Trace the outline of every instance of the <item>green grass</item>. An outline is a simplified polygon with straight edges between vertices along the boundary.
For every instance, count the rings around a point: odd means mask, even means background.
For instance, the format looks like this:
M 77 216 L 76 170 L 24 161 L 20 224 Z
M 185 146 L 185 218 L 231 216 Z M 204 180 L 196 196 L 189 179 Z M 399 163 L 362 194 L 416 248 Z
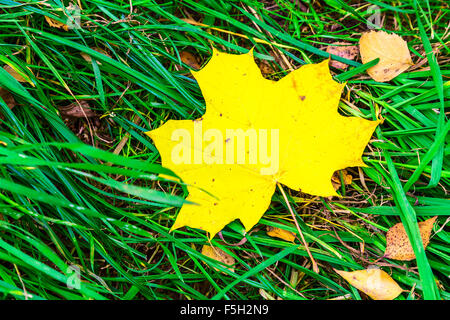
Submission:
M 81 1 L 81 29 L 65 30 L 50 27 L 43 16 L 65 22 L 61 1 L 20 1 L 0 0 L 0 61 L 20 71 L 30 82 L 19 83 L 0 67 L 0 86 L 14 94 L 17 105 L 12 111 L 1 98 L 0 107 L 4 119 L 0 121 L 0 297 L 4 299 L 303 299 L 367 299 L 365 295 L 348 285 L 332 269 L 355 270 L 378 264 L 406 290 L 396 299 L 449 299 L 450 234 L 444 227 L 450 214 L 448 194 L 450 183 L 448 100 L 450 75 L 448 37 L 449 5 L 444 1 L 393 1 L 345 2 L 340 0 L 306 1 L 300 6 L 293 1 L 211 1 L 207 0 L 159 1 L 124 1 Z M 319 273 L 313 272 L 310 259 L 300 240 L 295 245 L 266 235 L 265 228 L 273 225 L 297 233 L 286 203 L 279 191 L 274 194 L 270 208 L 242 246 L 230 246 L 216 237 L 211 242 L 236 258 L 235 272 L 201 254 L 201 246 L 209 243 L 206 234 L 200 230 L 187 228 L 168 233 L 175 217 L 187 194 L 184 188 L 158 178 L 159 173 L 171 173 L 161 167 L 158 151 L 144 132 L 159 126 L 168 119 L 195 119 L 205 111 L 204 101 L 197 84 L 189 75 L 179 56 L 182 51 L 192 52 L 203 64 L 208 60 L 213 47 L 232 53 L 243 53 L 253 47 L 258 61 L 266 60 L 274 71 L 269 78 L 278 79 L 288 73 L 283 55 L 294 68 L 328 58 L 325 47 L 333 42 L 342 41 L 357 44 L 362 32 L 367 31 L 368 7 L 371 3 L 378 5 L 384 18 L 384 29 L 398 34 L 407 40 L 415 63 L 426 60 L 421 68 L 404 73 L 388 83 L 378 83 L 367 77 L 365 70 L 377 61 L 362 66 L 358 61 L 349 61 L 348 71 L 333 70 L 338 81 L 348 81 L 339 107 L 342 114 L 374 119 L 380 114 L 384 119 L 363 156 L 368 168 L 350 168 L 354 182 L 338 189 L 343 198 L 316 198 L 286 189 L 290 203 L 313 256 L 319 267 Z M 385 232 L 397 222 L 403 222 L 418 259 L 410 262 L 381 259 L 386 245 Z M 83 119 L 64 122 L 57 109 L 78 100 L 86 100 L 97 113 L 101 129 Z M 421 243 L 417 222 L 436 215 L 438 219 L 429 245 L 425 251 Z M 243 238 L 243 226 L 234 221 L 221 232 L 227 243 L 237 243 Z M 66 286 L 74 280 L 74 268 L 79 268 L 82 280 L 79 290 Z M 83 144 L 73 126 L 84 128 L 87 139 Z M 122 140 L 123 146 L 118 154 L 112 153 Z M 92 61 L 86 62 L 80 53 L 91 55 Z M 182 19 L 194 20 L 207 26 L 191 24 Z M 107 56 L 91 48 L 102 48 Z

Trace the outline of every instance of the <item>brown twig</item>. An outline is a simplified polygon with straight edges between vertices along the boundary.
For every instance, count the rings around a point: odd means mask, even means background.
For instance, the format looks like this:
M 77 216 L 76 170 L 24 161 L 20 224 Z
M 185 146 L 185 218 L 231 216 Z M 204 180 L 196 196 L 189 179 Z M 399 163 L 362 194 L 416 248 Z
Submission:
M 285 201 L 292 216 L 297 229 L 304 245 L 309 257 L 310 257 L 312 263 L 313 269 L 314 272 L 319 273 L 319 270 L 318 266 L 313 257 L 306 242 L 302 232 L 292 209 L 285 193 L 281 185 L 282 184 L 277 183 L 277 185 L 280 190 Z

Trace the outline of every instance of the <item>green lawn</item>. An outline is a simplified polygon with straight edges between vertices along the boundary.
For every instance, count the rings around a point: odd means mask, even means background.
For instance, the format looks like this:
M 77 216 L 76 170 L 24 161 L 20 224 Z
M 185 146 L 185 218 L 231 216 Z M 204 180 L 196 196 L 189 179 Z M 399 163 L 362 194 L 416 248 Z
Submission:
M 450 212 L 449 191 L 450 187 L 449 110 L 449 4 L 445 1 L 344 1 L 232 0 L 126 1 L 80 0 L 80 24 L 67 30 L 50 26 L 45 16 L 63 24 L 74 11 L 67 9 L 68 1 L 29 1 L 0 0 L 0 66 L 9 65 L 19 72 L 25 82 L 18 82 L 0 67 L 0 85 L 9 95 L 0 100 L 0 298 L 8 299 L 369 299 L 334 272 L 332 268 L 350 271 L 377 265 L 390 274 L 405 291 L 396 299 L 449 299 L 450 235 L 446 226 Z M 362 66 L 359 58 L 349 62 L 348 70 L 331 69 L 337 81 L 348 81 L 339 106 L 342 114 L 370 119 L 383 118 L 363 156 L 368 168 L 347 168 L 354 180 L 348 185 L 343 184 L 337 191 L 343 197 L 321 198 L 284 189 L 318 269 L 314 273 L 311 260 L 300 239 L 296 245 L 267 235 L 265 228 L 272 225 L 298 233 L 283 194 L 277 189 L 269 209 L 240 246 L 232 246 L 243 238 L 243 226 L 235 220 L 210 242 L 232 255 L 236 261 L 234 272 L 201 254 L 202 245 L 210 243 L 202 230 L 187 228 L 168 233 L 187 194 L 185 188 L 158 178 L 158 173 L 169 173 L 160 164 L 159 153 L 145 132 L 158 127 L 169 119 L 196 119 L 204 113 L 205 104 L 199 88 L 181 57 L 190 52 L 202 66 L 210 57 L 213 48 L 230 53 L 244 53 L 254 46 L 256 62 L 267 70 L 265 77 L 277 80 L 302 64 L 320 62 L 329 56 L 325 49 L 333 42 L 357 43 L 371 19 L 370 5 L 378 5 L 384 30 L 396 33 L 407 40 L 415 66 L 389 82 L 379 83 L 368 77 L 365 71 L 377 61 Z M 406 262 L 382 258 L 386 244 L 385 232 L 398 221 L 403 223 L 418 259 Z M 61 109 L 77 101 L 86 101 L 96 115 L 90 118 L 65 116 Z M 437 215 L 438 219 L 426 252 L 422 246 L 417 223 Z M 10 109 L 7 99 L 15 99 L 15 107 Z

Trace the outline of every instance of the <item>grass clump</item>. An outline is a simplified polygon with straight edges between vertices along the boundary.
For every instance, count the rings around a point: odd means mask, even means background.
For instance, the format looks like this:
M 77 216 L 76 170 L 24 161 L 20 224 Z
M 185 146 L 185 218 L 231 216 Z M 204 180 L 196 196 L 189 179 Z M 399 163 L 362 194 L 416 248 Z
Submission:
M 367 2 L 351 1 L 235 1 L 142 1 L 131 5 L 129 1 L 81 1 L 79 28 L 65 29 L 50 26 L 46 17 L 64 24 L 73 13 L 65 2 L 0 1 L 0 61 L 21 72 L 25 82 L 18 82 L 0 68 L 0 86 L 12 94 L 16 106 L 11 110 L 5 98 L 1 99 L 0 150 L 0 295 L 3 299 L 357 299 L 366 298 L 340 278 L 332 269 L 356 270 L 377 263 L 407 291 L 397 299 L 449 299 L 449 233 L 444 229 L 450 210 L 448 195 L 450 172 L 447 117 L 449 88 L 448 5 L 442 1 Z M 208 243 L 207 236 L 199 230 L 186 228 L 169 234 L 169 229 L 186 195 L 185 189 L 158 178 L 159 173 L 170 173 L 160 166 L 158 151 L 143 133 L 157 127 L 168 119 L 195 119 L 204 112 L 204 98 L 181 58 L 187 51 L 196 58 L 199 65 L 207 61 L 213 46 L 225 52 L 242 53 L 253 47 L 258 63 L 265 66 L 266 76 L 275 80 L 303 64 L 320 61 L 328 57 L 325 48 L 333 42 L 357 43 L 372 14 L 366 10 L 376 4 L 380 11 L 384 30 L 397 33 L 407 40 L 416 66 L 387 83 L 376 83 L 363 72 L 372 65 L 350 60 L 348 71 L 334 70 L 336 79 L 348 82 L 340 104 L 340 113 L 371 118 L 379 116 L 385 118 L 363 156 L 368 168 L 349 168 L 353 181 L 337 190 L 343 198 L 317 198 L 289 190 L 288 198 L 319 270 L 315 274 L 305 248 L 266 235 L 265 227 L 280 227 L 296 233 L 287 205 L 279 191 L 274 195 L 270 208 L 241 246 L 231 246 L 243 238 L 243 227 L 236 221 L 222 231 L 224 241 L 216 238 L 211 243 L 235 257 L 235 272 L 201 254 L 201 246 Z M 381 258 L 386 244 L 385 231 L 400 221 L 405 225 L 418 259 L 407 263 Z M 439 217 L 426 253 L 421 246 L 416 222 L 435 215 Z M 95 116 L 89 118 L 64 116 L 58 110 L 80 100 L 87 102 Z M 82 282 L 75 280 L 79 272 Z

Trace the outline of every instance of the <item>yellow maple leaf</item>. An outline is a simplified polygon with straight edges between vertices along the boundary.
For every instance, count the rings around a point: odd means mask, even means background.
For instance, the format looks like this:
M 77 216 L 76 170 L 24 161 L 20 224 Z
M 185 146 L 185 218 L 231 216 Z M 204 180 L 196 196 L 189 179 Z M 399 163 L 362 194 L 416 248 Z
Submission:
M 215 50 L 212 58 L 204 68 L 192 74 L 198 82 L 206 102 L 206 113 L 198 120 L 169 120 L 162 126 L 146 133 L 151 137 L 160 153 L 163 166 L 172 170 L 188 185 L 189 196 L 185 199 L 196 204 L 184 204 L 171 230 L 186 226 L 202 229 L 210 233 L 211 238 L 227 224 L 239 218 L 247 231 L 255 225 L 268 208 L 277 183 L 283 184 L 292 189 L 319 196 L 337 195 L 331 183 L 331 177 L 335 171 L 351 166 L 363 166 L 362 153 L 379 121 L 369 121 L 361 118 L 340 116 L 337 108 L 344 85 L 334 81 L 329 73 L 328 59 L 318 64 L 304 65 L 277 82 L 265 79 L 255 62 L 252 49 L 248 54 L 236 55 L 221 53 Z

